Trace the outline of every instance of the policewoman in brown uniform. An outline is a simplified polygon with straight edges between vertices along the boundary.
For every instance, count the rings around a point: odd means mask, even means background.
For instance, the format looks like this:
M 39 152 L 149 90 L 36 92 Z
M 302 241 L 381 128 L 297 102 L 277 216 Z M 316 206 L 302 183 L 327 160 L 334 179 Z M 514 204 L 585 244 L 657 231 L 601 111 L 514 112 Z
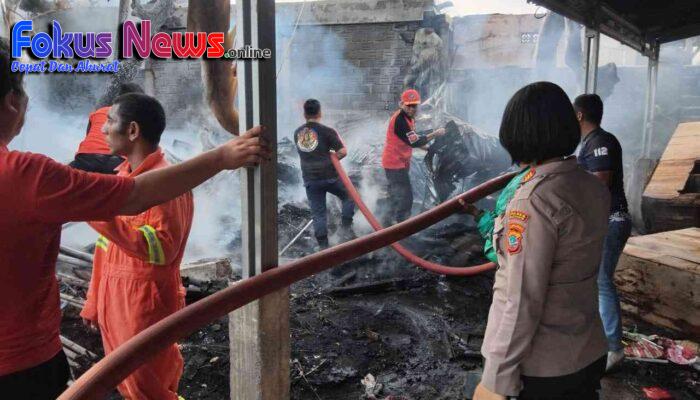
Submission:
M 474 400 L 517 398 L 521 400 L 541 399 L 554 400 L 598 399 L 599 382 L 604 371 L 607 344 L 598 311 L 597 278 L 602 247 L 607 228 L 609 205 L 609 192 L 599 179 L 580 168 L 572 155 L 580 139 L 578 124 L 570 101 L 560 86 L 547 82 L 537 82 L 520 89 L 510 100 L 505 109 L 500 130 L 500 140 L 516 164 L 529 169 L 503 214 L 495 219 L 493 239 L 499 266 L 496 273 L 493 298 L 482 348 L 485 364 L 481 382 L 474 393 Z

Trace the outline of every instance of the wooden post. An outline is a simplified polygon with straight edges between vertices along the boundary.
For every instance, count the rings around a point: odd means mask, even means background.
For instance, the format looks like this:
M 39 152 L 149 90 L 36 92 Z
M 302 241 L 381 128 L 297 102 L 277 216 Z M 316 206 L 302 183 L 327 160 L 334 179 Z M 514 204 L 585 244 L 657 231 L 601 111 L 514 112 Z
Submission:
M 259 123 L 267 127 L 266 136 L 273 148 L 273 160 L 257 168 L 242 170 L 241 175 L 242 217 L 242 274 L 244 279 L 260 274 L 278 265 L 277 226 L 277 191 L 276 146 L 277 138 L 275 36 L 275 0 L 239 0 L 237 4 L 237 48 L 248 45 L 255 49 L 270 49 L 272 57 L 268 59 L 238 61 L 240 131 L 244 132 Z M 289 295 L 288 288 L 269 295 L 232 313 L 229 318 L 231 373 L 231 400 L 284 400 L 289 398 L 290 387 L 289 378 L 290 340 L 289 331 Z

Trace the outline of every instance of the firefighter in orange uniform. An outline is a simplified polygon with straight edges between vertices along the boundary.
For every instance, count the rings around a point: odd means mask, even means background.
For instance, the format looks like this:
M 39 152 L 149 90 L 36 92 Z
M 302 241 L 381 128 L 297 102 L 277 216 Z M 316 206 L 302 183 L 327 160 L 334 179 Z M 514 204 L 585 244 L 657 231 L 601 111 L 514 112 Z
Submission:
M 11 73 L 11 45 L 7 39 L 0 37 L 0 252 L 0 349 L 0 399 L 55 400 L 65 389 L 70 376 L 69 366 L 59 336 L 61 317 L 58 282 L 55 273 L 61 234 L 61 224 L 71 221 L 105 220 L 118 215 L 136 215 L 185 193 L 222 170 L 234 170 L 244 166 L 252 167 L 271 157 L 267 142 L 262 136 L 265 128 L 258 126 L 216 148 L 178 164 L 130 177 L 86 173 L 61 164 L 41 154 L 10 150 L 8 146 L 22 132 L 29 100 L 23 82 L 24 74 Z
M 81 314 L 86 324 L 100 330 L 106 354 L 153 324 L 184 307 L 184 293 L 179 270 L 193 218 L 193 195 L 189 192 L 170 201 L 152 208 L 138 215 L 117 217 L 105 222 L 90 222 L 91 226 L 100 233 L 95 252 L 93 273 L 85 307 Z M 126 161 L 118 167 L 118 176 L 134 177 L 151 170 L 167 167 L 168 163 L 158 145 L 165 126 L 165 113 L 157 100 L 143 94 L 127 94 L 116 99 L 104 128 L 109 145 L 114 154 L 126 157 Z M 174 344 L 132 373 L 117 388 L 127 400 L 178 400 L 177 389 L 183 369 L 183 359 L 177 346 Z
M 399 110 L 395 112 L 391 118 L 387 129 L 385 145 L 382 156 L 382 167 L 384 168 L 389 185 L 389 194 L 394 222 L 401 222 L 410 216 L 413 203 L 413 195 L 409 172 L 413 147 L 425 148 L 430 141 L 445 134 L 445 128 L 420 132 L 416 132 L 414 119 L 417 112 L 417 108 L 421 101 L 419 93 L 412 88 L 402 92 Z
M 114 155 L 107 144 L 105 135 L 102 131 L 102 127 L 106 123 L 110 106 L 106 106 L 97 109 L 90 114 L 86 135 L 79 147 L 74 159 L 69 165 L 74 168 L 89 172 L 96 172 L 106 174 L 116 174 L 115 168 L 124 161 L 122 157 Z M 142 89 L 139 85 L 132 83 L 126 83 L 121 85 L 115 97 L 129 93 L 143 93 Z

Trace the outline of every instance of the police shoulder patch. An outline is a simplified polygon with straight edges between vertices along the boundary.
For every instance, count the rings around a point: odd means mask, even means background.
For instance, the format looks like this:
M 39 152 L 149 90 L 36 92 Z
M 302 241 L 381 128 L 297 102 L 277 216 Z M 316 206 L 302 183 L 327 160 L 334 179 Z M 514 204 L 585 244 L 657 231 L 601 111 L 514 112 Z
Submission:
M 528 220 L 529 216 L 526 212 L 517 210 L 513 210 L 508 213 L 510 219 L 521 220 L 519 221 L 525 222 Z
M 519 253 L 522 249 L 522 240 L 523 234 L 525 230 L 525 226 L 519 223 L 510 222 L 508 226 L 507 241 L 507 250 L 510 255 Z
M 535 176 L 536 172 L 535 168 L 533 167 L 530 168 L 530 169 L 523 178 L 522 177 L 521 183 L 525 183 L 529 181 Z

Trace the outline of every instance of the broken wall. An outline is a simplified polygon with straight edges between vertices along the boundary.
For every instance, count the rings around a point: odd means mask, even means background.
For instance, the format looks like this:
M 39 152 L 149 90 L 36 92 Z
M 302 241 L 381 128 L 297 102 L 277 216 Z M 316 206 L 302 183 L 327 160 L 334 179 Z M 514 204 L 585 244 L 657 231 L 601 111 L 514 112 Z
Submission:
M 331 124 L 348 120 L 376 121 L 380 126 L 396 108 L 403 88 L 403 80 L 408 70 L 412 54 L 412 44 L 415 33 L 426 21 L 424 10 L 431 2 L 411 0 L 393 0 L 389 1 L 328 1 L 301 3 L 277 3 L 278 71 L 278 101 L 280 136 L 290 136 L 292 131 L 303 122 L 302 109 L 303 100 L 314 97 L 321 102 L 324 112 L 324 119 Z M 384 127 L 377 127 L 376 135 L 382 138 Z
M 306 98 L 313 97 L 320 100 L 325 110 L 340 118 L 351 112 L 360 114 L 375 113 L 379 111 L 392 112 L 396 109 L 403 86 L 403 79 L 407 71 L 412 52 L 411 43 L 402 38 L 412 38 L 419 25 L 417 21 L 411 22 L 384 23 L 320 26 L 303 26 L 298 29 L 290 50 L 288 80 L 280 82 L 282 96 L 287 95 L 293 98 L 296 108 L 291 114 L 299 114 L 300 105 Z M 324 33 L 332 36 L 335 43 L 327 43 L 335 48 L 315 48 L 312 44 Z M 299 74 L 310 70 L 310 75 Z

